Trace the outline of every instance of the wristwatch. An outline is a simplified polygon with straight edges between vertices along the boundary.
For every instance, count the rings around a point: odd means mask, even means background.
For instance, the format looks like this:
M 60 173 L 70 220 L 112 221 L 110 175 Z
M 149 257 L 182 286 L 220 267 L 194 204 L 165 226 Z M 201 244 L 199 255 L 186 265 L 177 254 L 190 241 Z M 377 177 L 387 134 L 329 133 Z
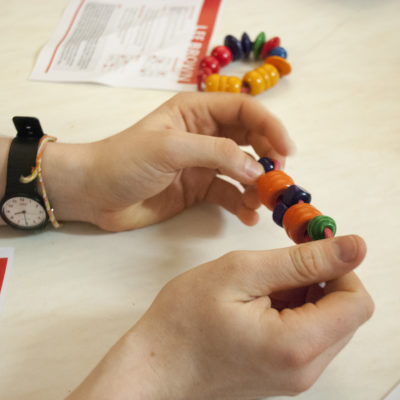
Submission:
M 25 230 L 34 230 L 42 228 L 47 224 L 48 218 L 43 199 L 39 194 L 37 190 L 37 178 L 28 183 L 23 183 L 19 180 L 21 176 L 29 176 L 32 172 L 32 168 L 34 167 L 39 143 L 43 133 L 39 120 L 32 117 L 14 117 L 13 121 L 17 131 L 17 135 L 11 143 L 8 158 L 6 182 L 5 194 L 0 203 L 0 214 L 4 221 L 13 228 Z

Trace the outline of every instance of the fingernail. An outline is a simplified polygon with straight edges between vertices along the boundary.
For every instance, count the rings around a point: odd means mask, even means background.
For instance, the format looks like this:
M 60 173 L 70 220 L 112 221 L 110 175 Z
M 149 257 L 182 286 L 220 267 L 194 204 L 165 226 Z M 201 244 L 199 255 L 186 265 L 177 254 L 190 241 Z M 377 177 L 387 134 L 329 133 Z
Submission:
M 334 240 L 334 250 L 337 256 L 341 261 L 346 262 L 350 262 L 355 260 L 358 254 L 358 244 L 353 236 L 349 236 L 345 237 L 341 237 Z
M 264 173 L 264 169 L 261 164 L 250 157 L 247 157 L 247 159 L 245 163 L 245 173 L 252 179 L 257 178 Z

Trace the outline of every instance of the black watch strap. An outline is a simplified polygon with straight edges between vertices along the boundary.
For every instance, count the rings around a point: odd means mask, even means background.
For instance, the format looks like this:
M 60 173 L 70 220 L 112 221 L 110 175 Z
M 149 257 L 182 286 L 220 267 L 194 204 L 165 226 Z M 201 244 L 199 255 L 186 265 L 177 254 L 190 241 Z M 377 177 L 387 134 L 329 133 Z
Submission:
M 43 132 L 38 119 L 31 117 L 14 117 L 13 121 L 17 131 L 17 136 L 11 143 L 8 159 L 7 170 L 7 181 L 6 185 L 5 196 L 12 194 L 18 194 L 37 195 L 37 184 L 36 179 L 29 183 L 20 183 L 20 176 L 29 176 L 32 172 L 32 168 L 36 163 L 36 159 L 39 142 L 43 134 Z

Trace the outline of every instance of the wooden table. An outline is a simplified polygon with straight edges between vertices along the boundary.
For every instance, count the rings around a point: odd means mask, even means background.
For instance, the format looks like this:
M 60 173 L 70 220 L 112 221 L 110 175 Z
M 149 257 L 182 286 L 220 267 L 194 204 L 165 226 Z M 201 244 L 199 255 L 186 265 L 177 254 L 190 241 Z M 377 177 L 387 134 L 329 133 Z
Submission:
M 336 219 L 340 234 L 357 233 L 364 237 L 369 247 L 368 255 L 358 272 L 376 302 L 376 313 L 327 369 L 313 388 L 298 398 L 310 400 L 380 400 L 400 377 L 400 244 L 399 240 L 400 196 L 400 2 L 393 0 L 372 1 L 354 0 L 345 1 L 289 0 L 280 3 L 267 0 L 226 0 L 212 46 L 221 43 L 226 34 L 240 35 L 245 29 L 252 38 L 264 29 L 269 35 L 279 35 L 288 51 L 294 73 L 257 98 L 282 119 L 298 146 L 298 152 L 287 163 L 287 171 L 296 182 L 312 191 L 314 204 Z M 14 263 L 0 311 L 0 399 L 5 400 L 47 400 L 64 398 L 86 375 L 111 346 L 143 313 L 164 284 L 179 273 L 235 249 L 269 249 L 291 245 L 287 235 L 272 222 L 270 210 L 262 209 L 260 223 L 254 228 L 245 227 L 233 216 L 218 208 L 204 205 L 196 207 L 162 224 L 135 231 L 112 234 L 86 224 L 68 222 L 59 232 L 50 228 L 39 234 L 24 234 L 0 227 L 0 247 L 15 247 Z M 0 1 L 0 104 L 0 133 L 14 137 L 13 115 L 30 115 L 39 117 L 46 132 L 65 142 L 88 142 L 109 136 L 126 128 L 172 96 L 171 92 L 112 88 L 98 85 L 33 82 L 28 79 L 38 53 L 54 31 L 68 0 Z

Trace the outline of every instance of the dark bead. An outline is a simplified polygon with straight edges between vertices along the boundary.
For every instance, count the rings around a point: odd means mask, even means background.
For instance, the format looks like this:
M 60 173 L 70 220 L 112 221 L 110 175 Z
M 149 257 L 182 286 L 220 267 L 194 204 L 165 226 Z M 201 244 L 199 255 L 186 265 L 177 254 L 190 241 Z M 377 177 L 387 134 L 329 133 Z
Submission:
M 296 185 L 292 185 L 286 189 L 282 196 L 282 201 L 285 205 L 289 207 L 300 202 L 306 203 L 310 203 L 311 201 L 311 194 L 306 191 L 302 188 Z
M 275 167 L 274 160 L 268 157 L 263 157 L 259 159 L 258 162 L 261 163 L 264 168 L 264 170 L 266 173 L 275 169 Z
M 241 41 L 242 51 L 243 49 L 244 58 L 248 58 L 252 50 L 252 43 L 247 33 L 245 31 L 242 35 Z
M 282 227 L 283 225 L 283 218 L 288 208 L 284 203 L 280 202 L 275 206 L 272 216 L 274 221 L 277 225 L 278 225 Z
M 224 41 L 224 45 L 230 49 L 232 53 L 233 57 L 233 61 L 238 60 L 243 58 L 243 51 L 242 46 L 240 41 L 233 36 L 231 35 L 227 35 Z
M 268 56 L 277 56 L 281 57 L 285 59 L 287 58 L 287 51 L 282 47 L 274 47 L 268 54 Z

